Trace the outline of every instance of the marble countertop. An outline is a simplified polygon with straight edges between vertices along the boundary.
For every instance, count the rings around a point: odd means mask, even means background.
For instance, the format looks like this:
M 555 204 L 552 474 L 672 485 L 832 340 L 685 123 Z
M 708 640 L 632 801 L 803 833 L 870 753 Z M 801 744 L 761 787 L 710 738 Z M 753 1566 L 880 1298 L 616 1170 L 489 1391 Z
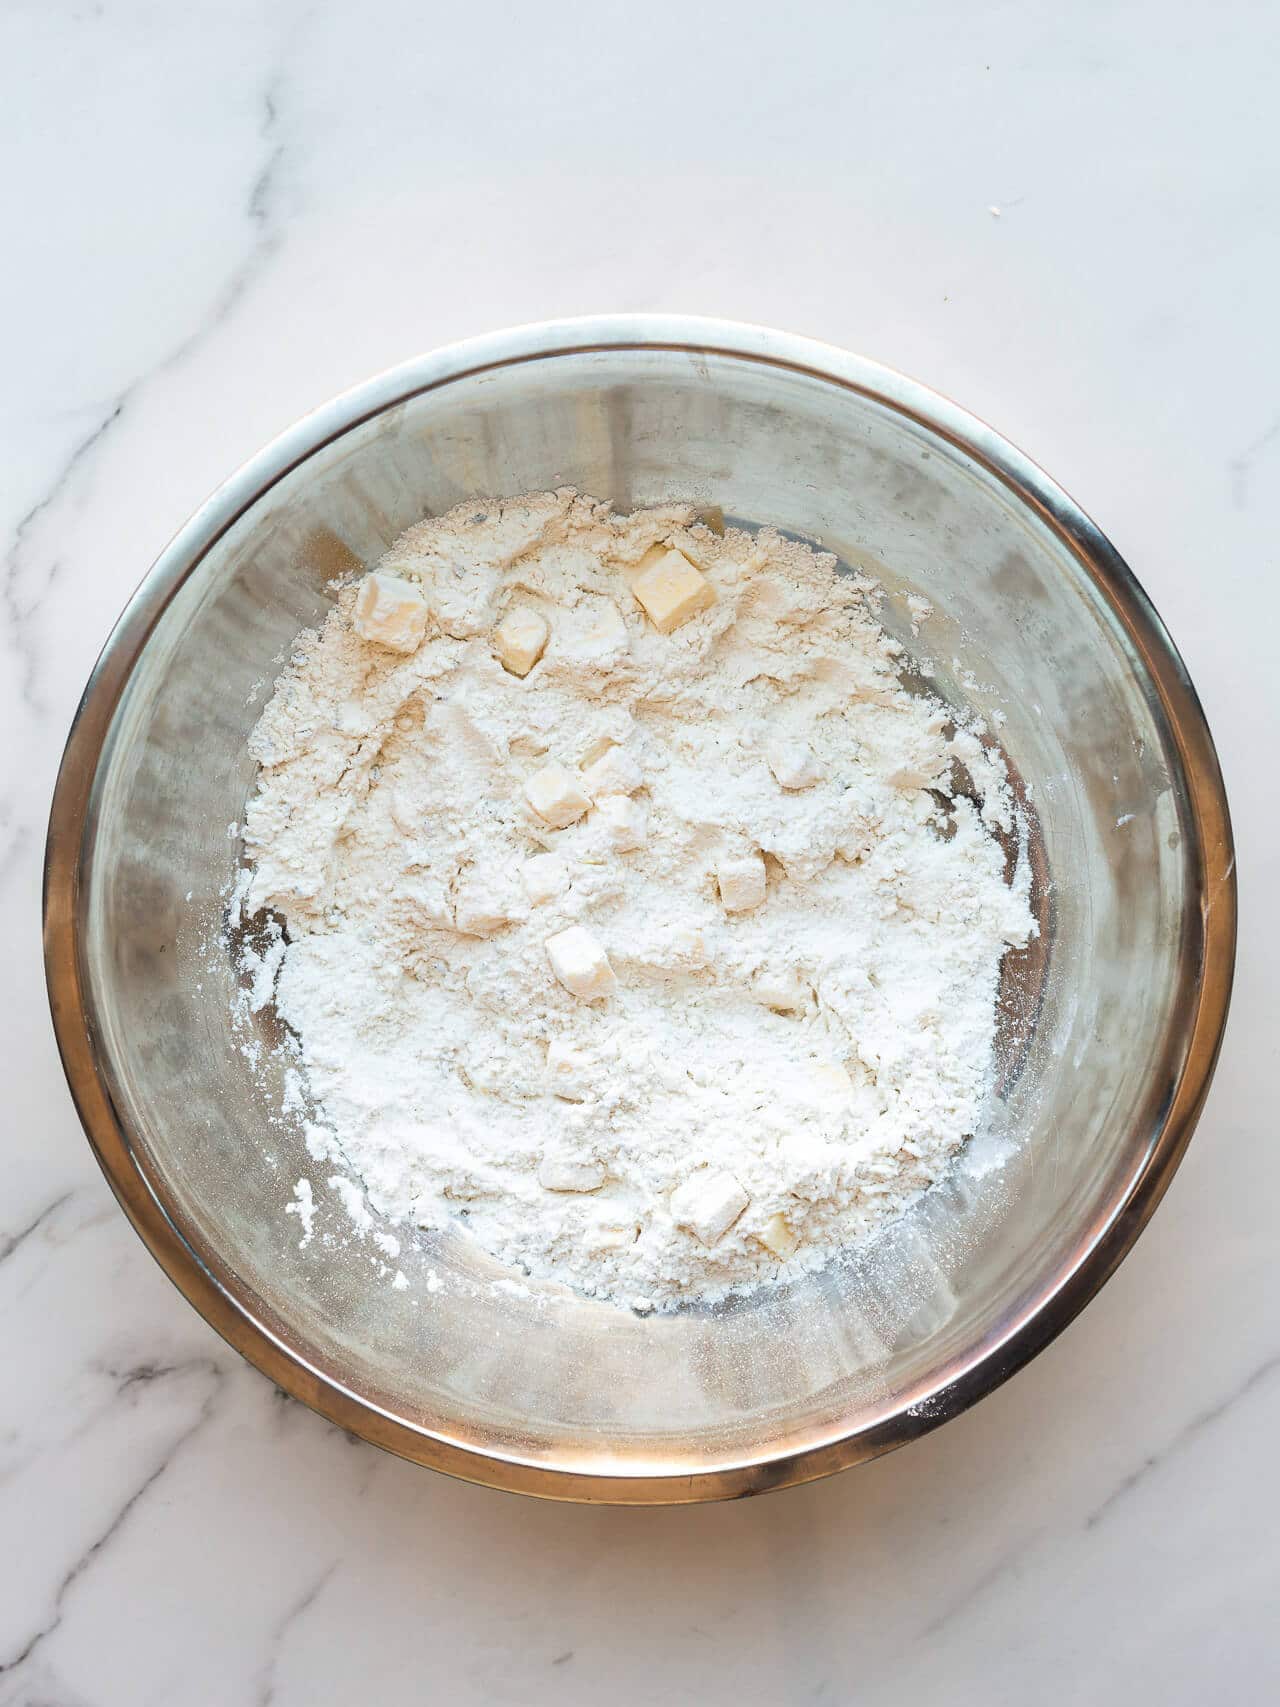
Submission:
M 652 5 L 361 4 L 17 0 L 0 11 L 7 257 L 0 275 L 8 333 L 0 407 L 4 751 L 0 815 L 5 1123 L 0 1258 L 0 1707 L 307 1706 L 380 1700 L 473 1703 L 1157 1703 L 1266 1700 L 1279 1690 L 1280 1480 L 1270 1461 L 1280 1417 L 1280 1291 L 1275 1284 L 1277 927 L 1276 638 L 1280 599 L 1273 495 L 1280 475 L 1280 153 L 1272 113 L 1280 14 L 1252 4 L 977 4 Z M 213 485 L 272 434 L 337 390 L 424 347 L 509 323 L 603 309 L 675 309 L 771 323 L 855 347 L 929 381 L 995 423 L 1081 499 L 1139 573 L 1184 651 L 1219 743 L 1236 819 L 1244 927 L 1235 1005 L 1218 1076 L 1196 1140 L 1156 1220 L 1106 1291 L 1033 1366 L 975 1410 L 903 1452 L 826 1483 L 735 1506 L 626 1512 L 542 1505 L 450 1482 L 350 1440 L 241 1363 L 171 1288 L 115 1207 L 78 1128 L 52 1044 L 39 957 L 39 874 L 47 802 L 67 724 L 97 648 L 152 556 Z

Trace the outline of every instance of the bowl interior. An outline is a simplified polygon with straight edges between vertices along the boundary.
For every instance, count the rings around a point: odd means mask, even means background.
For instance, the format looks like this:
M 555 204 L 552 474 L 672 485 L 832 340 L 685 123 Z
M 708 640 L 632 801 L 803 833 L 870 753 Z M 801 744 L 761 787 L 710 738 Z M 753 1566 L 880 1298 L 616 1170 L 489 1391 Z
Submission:
M 161 615 L 127 682 L 99 765 L 86 832 L 87 880 L 81 889 L 82 969 L 97 1049 L 140 1166 L 205 1265 L 299 1362 L 402 1423 L 488 1453 L 580 1472 L 694 1475 L 731 1462 L 793 1453 L 919 1408 L 1001 1341 L 1098 1237 L 1148 1156 L 1184 1063 L 1196 944 L 1187 933 L 1198 855 L 1182 770 L 1160 700 L 1117 608 L 1048 519 L 973 454 L 888 401 L 816 373 L 742 355 L 672 348 L 595 348 L 498 363 L 410 393 L 329 437 L 255 498 L 207 549 Z M 810 536 L 884 584 L 883 621 L 928 672 L 931 689 L 990 715 L 1031 813 L 1041 944 L 1006 971 L 1001 1084 L 988 1124 L 955 1172 L 862 1257 L 718 1309 L 644 1318 L 537 1283 L 494 1287 L 497 1269 L 458 1235 L 403 1241 L 407 1290 L 394 1290 L 373 1246 L 332 1207 L 294 1119 L 282 1119 L 280 1069 L 268 1052 L 255 1069 L 230 1020 L 237 973 L 214 942 L 238 856 L 236 832 L 254 776 L 244 743 L 298 630 L 324 617 L 333 577 L 370 562 L 410 523 L 461 501 L 571 484 L 625 507 L 677 497 Z M 299 1176 L 312 1177 L 322 1204 L 309 1247 L 284 1209 Z M 904 600 L 922 593 L 938 613 L 914 639 Z

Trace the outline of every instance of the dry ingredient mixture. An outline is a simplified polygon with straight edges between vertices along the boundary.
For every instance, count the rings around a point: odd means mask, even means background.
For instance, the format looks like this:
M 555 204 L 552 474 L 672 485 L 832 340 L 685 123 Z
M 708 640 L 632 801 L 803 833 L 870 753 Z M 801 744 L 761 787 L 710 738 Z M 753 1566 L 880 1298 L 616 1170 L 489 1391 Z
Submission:
M 273 915 L 252 1003 L 274 1002 L 295 1035 L 320 1124 L 307 1133 L 311 1154 L 339 1169 L 327 1183 L 394 1222 L 431 1229 L 459 1218 L 500 1263 L 644 1310 L 710 1298 L 821 1262 L 895 1216 L 939 1175 L 977 1124 L 989 1085 L 1000 959 L 1034 930 L 1022 868 L 1009 885 L 997 832 L 1016 828 L 1003 763 L 939 703 L 905 691 L 895 674 L 901 652 L 875 622 L 875 584 L 837 572 L 834 558 L 769 531 L 719 533 L 679 505 L 616 516 L 607 504 L 567 490 L 465 506 L 409 529 L 370 575 L 342 587 L 323 628 L 302 635 L 250 742 L 262 774 L 247 813 L 244 912 Z M 292 1212 L 310 1238 L 313 1186 L 301 1180 Z

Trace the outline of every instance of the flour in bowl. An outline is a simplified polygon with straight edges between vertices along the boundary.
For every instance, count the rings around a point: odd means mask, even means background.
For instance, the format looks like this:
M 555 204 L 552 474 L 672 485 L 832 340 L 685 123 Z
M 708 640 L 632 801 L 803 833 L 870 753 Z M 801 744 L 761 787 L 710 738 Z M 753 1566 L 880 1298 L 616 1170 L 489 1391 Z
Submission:
M 568 490 L 468 505 L 409 529 L 370 575 L 342 587 L 324 626 L 301 637 L 250 742 L 262 773 L 246 816 L 247 912 L 270 911 L 286 924 L 275 1005 L 297 1037 L 313 1103 L 375 1211 L 395 1222 L 430 1229 L 460 1217 L 485 1248 L 511 1269 L 645 1309 L 710 1298 L 821 1262 L 887 1221 L 937 1178 L 978 1123 L 990 1086 L 1000 960 L 1034 931 L 1023 871 L 1009 885 L 998 832 L 1014 829 L 1003 764 L 940 705 L 898 682 L 899 650 L 875 622 L 875 589 L 820 552 L 771 532 L 713 531 L 682 505 L 616 516 L 606 504 Z

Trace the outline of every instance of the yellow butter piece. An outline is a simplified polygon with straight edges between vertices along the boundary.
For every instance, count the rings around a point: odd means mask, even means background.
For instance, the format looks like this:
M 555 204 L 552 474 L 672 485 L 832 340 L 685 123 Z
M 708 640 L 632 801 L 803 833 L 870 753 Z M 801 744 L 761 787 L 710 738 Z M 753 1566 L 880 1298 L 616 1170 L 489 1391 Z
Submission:
M 508 612 L 499 624 L 494 634 L 495 650 L 505 669 L 522 678 L 528 675 L 545 651 L 550 631 L 548 621 L 538 612 L 526 607 L 517 607 Z
M 564 828 L 573 823 L 589 809 L 592 801 L 576 775 L 558 762 L 552 761 L 527 779 L 525 786 L 526 797 L 538 816 L 553 828 Z
M 520 869 L 520 876 L 529 900 L 534 905 L 539 905 L 556 898 L 568 887 L 569 870 L 564 860 L 554 852 L 532 856 L 524 861 Z
M 592 1157 L 584 1160 L 562 1155 L 548 1155 L 543 1157 L 538 1170 L 539 1183 L 547 1190 L 563 1193 L 589 1193 L 599 1190 L 605 1179 L 604 1165 Z
M 812 1068 L 812 1082 L 815 1090 L 825 1098 L 847 1099 L 852 1095 L 854 1087 L 850 1075 L 844 1066 L 838 1063 L 819 1063 Z
M 776 1212 L 767 1221 L 758 1235 L 759 1240 L 770 1252 L 781 1260 L 786 1260 L 798 1249 L 799 1237 L 782 1212 Z
M 353 625 L 360 638 L 406 655 L 417 650 L 425 634 L 429 612 L 425 597 L 416 585 L 384 571 L 375 571 L 366 576 L 358 591 L 353 614 Z
M 583 999 L 590 1000 L 609 995 L 616 989 L 617 981 L 605 950 L 586 928 L 574 925 L 548 938 L 545 947 L 552 970 L 561 984 L 572 993 Z
M 644 779 L 640 766 L 630 752 L 620 746 L 614 745 L 609 747 L 583 771 L 583 779 L 588 792 L 597 800 L 607 795 L 630 795 L 641 787 Z
M 620 1224 L 600 1223 L 586 1228 L 582 1236 L 587 1249 L 594 1252 L 605 1253 L 627 1248 L 635 1243 L 639 1235 L 639 1227 L 635 1222 Z
M 792 791 L 799 791 L 812 787 L 821 778 L 821 770 L 811 749 L 803 741 L 777 740 L 770 743 L 766 755 L 769 766 L 780 787 Z
M 776 1012 L 785 1013 L 798 1013 L 807 1006 L 808 990 L 794 970 L 788 967 L 765 967 L 757 974 L 753 983 L 753 992 L 757 1001 Z
M 516 905 L 509 884 L 500 881 L 494 874 L 481 871 L 470 874 L 459 884 L 455 899 L 455 927 L 460 934 L 484 938 L 490 937 L 510 923 L 520 910 Z
M 749 1196 L 735 1176 L 724 1171 L 706 1167 L 695 1173 L 671 1194 L 670 1207 L 673 1219 L 708 1247 L 714 1246 L 750 1204 Z
M 593 818 L 613 851 L 621 853 L 638 850 L 646 841 L 648 813 L 642 804 L 624 795 L 607 795 L 596 802 Z
M 659 632 L 668 634 L 714 603 L 716 594 L 711 584 L 681 552 L 670 548 L 656 561 L 641 570 L 632 583 L 632 591 Z
M 750 911 L 760 906 L 766 898 L 766 869 L 763 857 L 758 850 L 742 855 L 728 856 L 719 861 L 716 869 L 717 881 L 721 902 L 726 912 L 735 913 Z

